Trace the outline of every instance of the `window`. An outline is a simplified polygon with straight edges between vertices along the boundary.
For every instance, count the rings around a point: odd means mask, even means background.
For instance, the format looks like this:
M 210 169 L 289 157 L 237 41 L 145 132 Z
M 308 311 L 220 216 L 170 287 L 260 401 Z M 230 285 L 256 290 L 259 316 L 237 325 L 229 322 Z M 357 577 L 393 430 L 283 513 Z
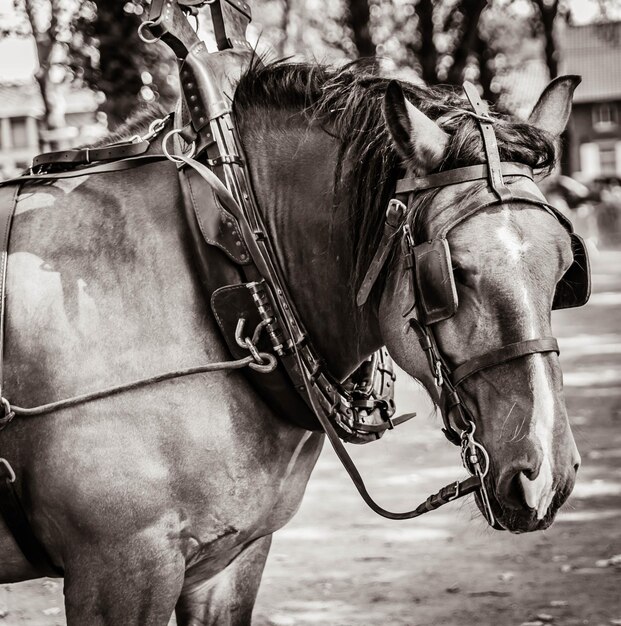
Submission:
M 616 147 L 614 143 L 599 144 L 600 171 L 602 175 L 615 175 L 617 172 L 616 151 Z
M 618 124 L 618 107 L 617 103 L 603 103 L 594 105 L 592 110 L 593 120 L 593 127 L 599 131 L 604 131 L 614 129 Z
M 11 120 L 12 134 L 12 142 L 14 148 L 25 148 L 29 146 L 29 141 L 27 125 L 27 118 L 14 118 Z

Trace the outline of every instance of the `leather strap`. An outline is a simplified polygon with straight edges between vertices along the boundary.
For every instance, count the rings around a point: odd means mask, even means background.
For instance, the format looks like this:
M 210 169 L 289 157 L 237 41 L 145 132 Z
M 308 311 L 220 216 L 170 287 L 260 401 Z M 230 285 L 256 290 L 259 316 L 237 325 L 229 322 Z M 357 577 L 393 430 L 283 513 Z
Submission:
M 511 192 L 504 182 L 497 140 L 493 127 L 493 123 L 490 117 L 487 105 L 482 101 L 476 88 L 472 83 L 465 81 L 463 87 L 467 97 L 476 114 L 476 118 L 481 130 L 488 169 L 488 179 L 491 187 L 501 202 L 511 199 Z
M 497 198 L 495 194 L 489 190 L 483 190 L 472 199 L 471 203 L 462 208 L 458 208 L 457 212 L 451 215 L 448 210 L 449 216 L 444 223 L 435 229 L 434 238 L 446 238 L 449 232 L 459 224 L 467 219 L 471 216 L 488 207 L 502 204 Z M 510 202 L 522 202 L 545 210 L 558 220 L 570 233 L 574 231 L 569 220 L 558 211 L 555 207 L 539 197 L 534 193 L 524 190 L 517 190 L 512 196 Z
M 13 187 L 0 187 L 0 245 L 2 246 L 0 250 L 0 398 L 3 398 L 3 378 L 5 310 L 6 290 L 6 276 L 8 260 L 8 252 L 10 231 L 20 186 L 15 184 Z
M 103 161 L 119 160 L 142 155 L 150 148 L 150 141 L 141 141 L 139 142 L 125 142 L 97 148 L 86 148 L 62 151 L 58 151 L 43 153 L 34 157 L 32 163 L 32 170 L 41 167 L 60 166 L 68 166 L 73 167 Z
M 406 207 L 403 203 L 397 200 L 392 200 L 387 209 L 383 232 L 380 242 L 359 289 L 356 300 L 359 307 L 365 304 L 392 248 L 393 241 L 395 236 L 401 229 L 405 217 Z
M 316 402 L 314 395 L 311 391 L 310 386 L 315 383 L 309 382 L 308 376 L 304 376 L 304 382 L 314 411 L 336 455 L 347 472 L 364 502 L 376 513 L 388 519 L 397 520 L 411 519 L 433 510 L 455 499 L 460 498 L 476 491 L 481 487 L 481 480 L 476 476 L 472 476 L 460 482 L 455 482 L 445 487 L 412 510 L 400 513 L 391 512 L 378 505 L 369 493 L 363 479 L 331 422 Z M 302 372 L 304 368 L 299 353 L 296 353 Z
M 559 348 L 556 339 L 551 337 L 534 339 L 522 341 L 506 345 L 469 360 L 456 368 L 451 375 L 451 380 L 454 386 L 461 384 L 465 379 L 482 370 L 502 364 L 521 357 L 533 354 L 540 353 L 554 352 L 559 353 Z
M 74 171 L 60 172 L 49 172 L 38 174 L 26 174 L 2 181 L 0 181 L 0 187 L 2 187 L 26 181 L 37 181 L 63 179 L 72 178 L 96 174 L 103 174 L 126 170 L 151 163 L 168 160 L 166 156 L 162 154 L 152 154 L 133 157 L 114 162 L 80 168 Z
M 380 424 L 366 424 L 356 420 L 355 429 L 365 432 L 372 433 L 379 433 L 386 430 L 390 430 L 403 423 L 417 416 L 417 413 L 407 413 L 391 418 Z
M 472 181 L 485 179 L 489 177 L 490 173 L 487 164 L 475 165 L 452 169 L 432 174 L 422 177 L 417 177 L 400 179 L 397 183 L 396 190 L 396 194 L 410 193 Z M 501 162 L 500 167 L 503 176 L 521 176 L 529 178 L 533 181 L 533 170 L 527 165 L 514 162 Z

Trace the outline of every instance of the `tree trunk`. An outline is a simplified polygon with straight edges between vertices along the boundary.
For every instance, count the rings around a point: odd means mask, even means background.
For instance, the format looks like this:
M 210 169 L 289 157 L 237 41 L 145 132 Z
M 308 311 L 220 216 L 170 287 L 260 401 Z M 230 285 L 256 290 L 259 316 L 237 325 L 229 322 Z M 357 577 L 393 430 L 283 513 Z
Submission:
M 438 83 L 437 68 L 437 52 L 434 41 L 433 3 L 432 0 L 419 0 L 415 6 L 415 10 L 418 18 L 418 27 L 420 39 L 420 45 L 417 49 L 411 44 L 407 47 L 414 55 L 418 59 L 421 69 L 423 81 L 430 86 Z
M 290 0 L 282 0 L 282 5 L 280 19 L 280 38 L 279 38 L 277 51 L 280 58 L 284 57 L 287 52 L 288 37 L 291 8 L 291 4 Z
M 368 0 L 347 0 L 346 23 L 351 30 L 353 42 L 360 57 L 374 57 L 376 54 L 376 47 L 371 36 L 370 25 L 370 8 Z
M 474 50 L 478 37 L 478 24 L 481 13 L 487 4 L 487 0 L 461 0 L 460 5 L 457 10 L 462 14 L 463 22 L 460 31 L 460 35 L 452 54 L 453 59 L 453 63 L 449 70 L 447 77 L 447 83 L 455 85 L 462 85 L 464 72 L 470 55 Z
M 498 94 L 492 91 L 491 86 L 494 75 L 489 65 L 492 55 L 490 51 L 488 43 L 481 38 L 480 33 L 477 34 L 474 46 L 474 51 L 477 55 L 479 67 L 479 82 L 483 91 L 483 98 L 490 103 L 494 103 L 498 99 Z
M 52 56 L 56 43 L 55 39 L 57 27 L 57 8 L 53 2 L 50 8 L 51 14 L 49 27 L 45 30 L 39 30 L 36 17 L 36 8 L 31 0 L 26 0 L 25 5 L 26 12 L 31 28 L 32 34 L 35 40 L 38 64 L 35 74 L 35 78 L 39 86 L 44 107 L 44 118 L 42 122 L 43 135 L 39 134 L 39 149 L 43 151 L 47 149 L 54 150 L 62 147 L 53 132 L 58 131 L 66 126 L 65 119 L 65 105 L 64 98 L 58 86 L 49 80 Z M 49 140 L 45 141 L 44 134 L 52 132 Z
M 546 64 L 548 68 L 550 80 L 556 78 L 559 72 L 558 56 L 554 28 L 554 23 L 558 12 L 559 4 L 559 0 L 555 0 L 549 4 L 542 0 L 533 0 L 539 11 L 540 21 L 543 32 L 545 45 L 544 46 Z

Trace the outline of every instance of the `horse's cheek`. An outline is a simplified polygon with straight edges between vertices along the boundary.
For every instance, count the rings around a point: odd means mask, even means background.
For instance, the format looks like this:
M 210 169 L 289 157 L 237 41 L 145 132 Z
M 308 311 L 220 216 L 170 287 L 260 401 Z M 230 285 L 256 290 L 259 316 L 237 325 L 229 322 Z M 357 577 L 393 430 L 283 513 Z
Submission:
M 399 267 L 391 271 L 385 285 L 380 304 L 380 327 L 383 340 L 394 360 L 406 359 L 407 333 L 406 327 L 407 318 L 403 316 L 407 308 L 411 309 L 413 305 L 413 290 L 410 273 Z

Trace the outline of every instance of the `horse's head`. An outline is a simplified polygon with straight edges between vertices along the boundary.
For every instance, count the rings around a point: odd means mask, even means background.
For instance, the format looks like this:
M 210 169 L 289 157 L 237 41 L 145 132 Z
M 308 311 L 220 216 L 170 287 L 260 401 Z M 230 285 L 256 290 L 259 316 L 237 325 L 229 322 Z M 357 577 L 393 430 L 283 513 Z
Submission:
M 551 336 L 551 310 L 557 285 L 574 260 L 568 230 L 551 211 L 530 202 L 512 199 L 476 211 L 454 224 L 447 236 L 458 305 L 453 314 L 430 326 L 439 350 L 450 370 L 474 358 L 512 343 Z M 517 532 L 546 528 L 572 489 L 580 459 L 569 425 L 562 390 L 562 375 L 557 352 L 538 351 L 473 372 L 458 388 L 476 424 L 477 439 L 489 453 L 489 470 L 485 479 L 494 515 L 504 528 Z M 420 177 L 437 172 L 486 162 L 482 137 L 475 118 L 466 111 L 447 111 L 435 121 L 409 101 L 397 83 L 388 85 L 384 107 L 386 124 L 408 176 Z M 449 410 L 447 394 L 438 392 L 427 358 L 408 320 L 419 314 L 413 304 L 421 295 L 407 255 L 396 254 L 383 290 L 379 311 L 382 337 L 393 357 L 406 371 L 422 381 L 445 413 Z M 579 80 L 572 76 L 554 80 L 544 91 L 527 124 L 504 117 L 493 118 L 502 161 L 517 161 L 535 168 L 547 167 L 554 161 L 554 143 L 565 127 L 571 108 L 572 93 Z M 406 221 L 417 244 L 430 238 L 465 205 L 477 200 L 478 194 L 489 193 L 485 181 L 468 181 L 411 194 Z M 507 179 L 515 196 L 541 196 L 531 179 L 514 177 Z

